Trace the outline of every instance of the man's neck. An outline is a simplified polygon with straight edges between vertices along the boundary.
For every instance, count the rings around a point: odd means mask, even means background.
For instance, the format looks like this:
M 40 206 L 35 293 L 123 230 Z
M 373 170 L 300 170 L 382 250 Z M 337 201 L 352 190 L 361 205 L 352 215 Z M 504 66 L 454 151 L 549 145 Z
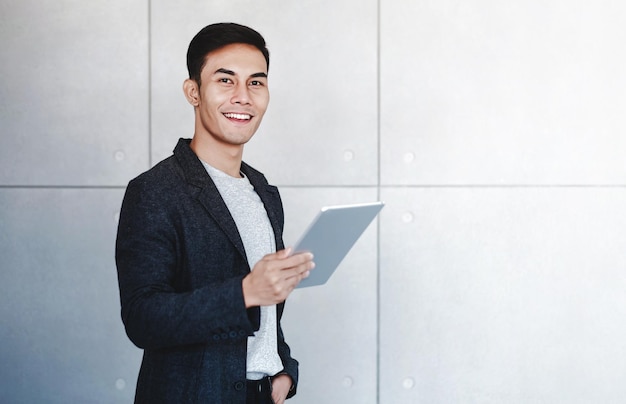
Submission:
M 190 147 L 199 158 L 213 167 L 233 177 L 237 178 L 241 177 L 240 171 L 243 151 L 243 145 L 239 146 L 233 145 L 227 145 L 206 139 L 206 138 L 195 135 L 191 141 Z

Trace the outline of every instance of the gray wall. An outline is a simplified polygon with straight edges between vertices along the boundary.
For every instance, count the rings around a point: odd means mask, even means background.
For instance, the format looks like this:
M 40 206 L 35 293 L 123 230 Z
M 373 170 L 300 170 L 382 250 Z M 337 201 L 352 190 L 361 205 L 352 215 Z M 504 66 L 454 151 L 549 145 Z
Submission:
M 272 100 L 262 128 L 246 149 L 245 158 L 281 187 L 287 216 L 286 241 L 292 244 L 321 205 L 383 199 L 387 204 L 377 224 L 371 226 L 327 286 L 293 292 L 284 319 L 284 329 L 301 366 L 300 392 L 292 403 L 623 403 L 626 371 L 626 213 L 626 145 L 624 112 L 626 105 L 626 4 L 607 0 L 415 1 L 401 0 L 291 1 L 70 1 L 3 0 L 0 4 L 0 258 L 0 403 L 131 403 L 141 354 L 126 338 L 120 320 L 113 247 L 119 207 L 127 181 L 170 154 L 178 137 L 191 137 L 193 113 L 181 94 L 186 47 L 192 35 L 209 22 L 231 20 L 254 26 L 266 36 L 273 56 L 270 77 Z

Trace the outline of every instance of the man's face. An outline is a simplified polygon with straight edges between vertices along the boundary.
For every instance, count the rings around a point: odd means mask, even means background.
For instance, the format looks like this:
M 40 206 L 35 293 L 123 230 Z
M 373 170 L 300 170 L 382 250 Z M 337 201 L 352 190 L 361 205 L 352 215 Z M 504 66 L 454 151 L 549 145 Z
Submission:
M 216 141 L 228 145 L 242 145 L 249 141 L 258 128 L 269 103 L 269 93 L 267 79 L 267 65 L 263 54 L 253 46 L 245 44 L 231 44 L 208 54 L 205 64 L 201 72 L 201 85 L 198 92 L 198 103 L 196 112 L 199 116 L 200 127 L 196 127 L 196 131 L 200 130 L 211 137 Z

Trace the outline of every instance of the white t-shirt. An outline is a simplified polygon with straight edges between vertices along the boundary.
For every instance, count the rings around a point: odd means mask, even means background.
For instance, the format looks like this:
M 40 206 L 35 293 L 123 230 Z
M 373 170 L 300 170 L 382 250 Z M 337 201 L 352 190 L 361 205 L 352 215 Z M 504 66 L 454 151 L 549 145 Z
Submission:
M 242 174 L 243 178 L 235 178 L 203 162 L 205 168 L 217 187 L 235 222 L 244 246 L 250 268 L 254 268 L 254 265 L 266 255 L 276 251 L 276 247 L 273 229 L 264 206 L 249 180 Z M 281 371 L 283 366 L 277 350 L 277 320 L 276 305 L 270 306 L 260 306 L 260 327 L 253 337 L 248 337 L 247 362 L 247 379 L 252 380 L 258 380 L 266 376 L 272 376 Z

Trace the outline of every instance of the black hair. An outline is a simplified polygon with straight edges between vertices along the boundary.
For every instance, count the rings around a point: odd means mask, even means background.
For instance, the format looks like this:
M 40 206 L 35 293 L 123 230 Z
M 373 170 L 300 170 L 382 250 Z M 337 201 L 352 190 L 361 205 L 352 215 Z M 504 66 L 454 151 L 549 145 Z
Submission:
M 200 30 L 190 42 L 187 54 L 187 67 L 189 74 L 189 78 L 195 81 L 200 85 L 201 81 L 200 75 L 205 64 L 207 55 L 211 52 L 232 44 L 247 44 L 255 47 L 264 55 L 269 70 L 269 50 L 267 49 L 265 40 L 258 32 L 246 26 L 234 23 L 215 23 L 207 26 Z

